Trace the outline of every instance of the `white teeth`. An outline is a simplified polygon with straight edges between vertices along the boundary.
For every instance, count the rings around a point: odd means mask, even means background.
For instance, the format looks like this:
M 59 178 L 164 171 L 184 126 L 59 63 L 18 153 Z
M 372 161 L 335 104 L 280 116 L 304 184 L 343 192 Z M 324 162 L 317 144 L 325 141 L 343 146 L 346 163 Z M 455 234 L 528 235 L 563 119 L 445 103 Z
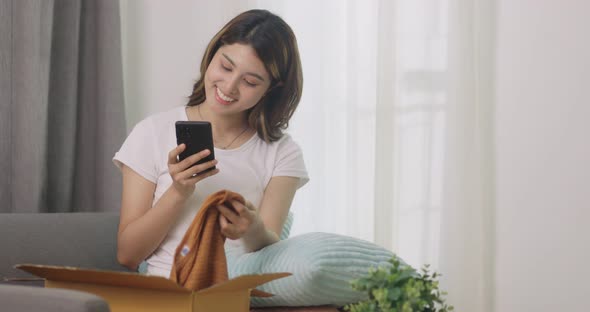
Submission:
M 231 102 L 236 100 L 232 98 L 227 96 L 221 92 L 221 91 L 218 87 L 217 89 L 217 93 L 221 99 L 223 99 L 224 101 Z

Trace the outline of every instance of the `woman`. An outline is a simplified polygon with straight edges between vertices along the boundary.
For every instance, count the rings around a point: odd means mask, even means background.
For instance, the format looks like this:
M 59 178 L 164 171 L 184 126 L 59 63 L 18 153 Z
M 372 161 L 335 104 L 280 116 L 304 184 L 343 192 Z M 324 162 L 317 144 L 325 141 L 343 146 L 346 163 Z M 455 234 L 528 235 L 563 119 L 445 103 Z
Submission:
M 243 13 L 233 19 L 219 31 L 209 44 L 202 60 L 199 79 L 195 84 L 187 105 L 151 116 L 137 124 L 113 159 L 122 172 L 123 182 L 121 213 L 118 235 L 118 262 L 134 270 L 147 258 L 147 274 L 169 277 L 175 250 L 205 198 L 221 189 L 227 189 L 241 194 L 247 201 L 245 206 L 236 202 L 229 206 L 219 206 L 221 231 L 228 238 L 227 243 L 242 248 L 248 253 L 277 242 L 296 190 L 309 181 L 300 148 L 288 135 L 283 133 L 300 100 L 302 89 L 302 72 L 296 40 L 292 30 L 280 17 L 263 10 L 252 10 Z M 208 121 L 212 124 L 216 160 L 190 167 L 211 152 L 205 150 L 178 163 L 178 155 L 185 149 L 184 145 L 176 146 L 174 123 L 179 120 Z M 206 173 L 195 175 L 213 166 L 218 168 Z

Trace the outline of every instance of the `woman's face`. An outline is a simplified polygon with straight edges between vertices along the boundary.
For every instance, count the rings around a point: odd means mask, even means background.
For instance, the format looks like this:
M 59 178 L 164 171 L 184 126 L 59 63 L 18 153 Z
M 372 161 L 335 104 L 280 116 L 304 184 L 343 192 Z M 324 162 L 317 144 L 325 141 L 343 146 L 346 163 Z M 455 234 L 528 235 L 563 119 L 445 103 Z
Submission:
M 258 57 L 252 46 L 237 43 L 220 47 L 214 56 L 205 73 L 205 87 L 206 101 L 209 106 L 214 112 L 226 115 L 231 114 L 241 113 L 255 106 L 263 96 L 270 86 L 270 77 L 263 63 Z

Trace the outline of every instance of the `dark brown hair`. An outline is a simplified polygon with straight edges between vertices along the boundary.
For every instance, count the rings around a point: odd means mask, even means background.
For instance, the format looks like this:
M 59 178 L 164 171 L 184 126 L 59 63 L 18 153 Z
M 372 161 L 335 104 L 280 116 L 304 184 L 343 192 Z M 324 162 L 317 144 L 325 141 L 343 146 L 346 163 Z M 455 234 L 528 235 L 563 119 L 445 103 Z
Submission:
M 280 17 L 265 10 L 251 10 L 240 14 L 227 23 L 211 40 L 203 57 L 200 68 L 200 77 L 194 85 L 187 106 L 201 105 L 206 99 L 204 84 L 205 73 L 215 54 L 221 46 L 238 43 L 250 45 L 264 64 L 271 77 L 271 83 L 268 90 L 258 103 L 248 111 L 248 124 L 257 131 L 262 140 L 269 142 L 278 140 L 283 134 L 282 130 L 286 129 L 291 118 L 301 98 L 303 81 L 301 64 L 296 39 L 292 30 Z

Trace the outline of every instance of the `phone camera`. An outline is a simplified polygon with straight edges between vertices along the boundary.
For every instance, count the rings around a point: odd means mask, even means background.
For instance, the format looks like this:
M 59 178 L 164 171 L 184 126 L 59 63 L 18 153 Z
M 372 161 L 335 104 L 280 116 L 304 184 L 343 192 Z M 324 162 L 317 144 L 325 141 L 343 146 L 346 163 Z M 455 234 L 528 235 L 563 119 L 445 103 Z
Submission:
M 183 136 L 185 139 L 189 139 L 191 137 L 190 130 L 188 128 L 184 128 L 183 135 Z

